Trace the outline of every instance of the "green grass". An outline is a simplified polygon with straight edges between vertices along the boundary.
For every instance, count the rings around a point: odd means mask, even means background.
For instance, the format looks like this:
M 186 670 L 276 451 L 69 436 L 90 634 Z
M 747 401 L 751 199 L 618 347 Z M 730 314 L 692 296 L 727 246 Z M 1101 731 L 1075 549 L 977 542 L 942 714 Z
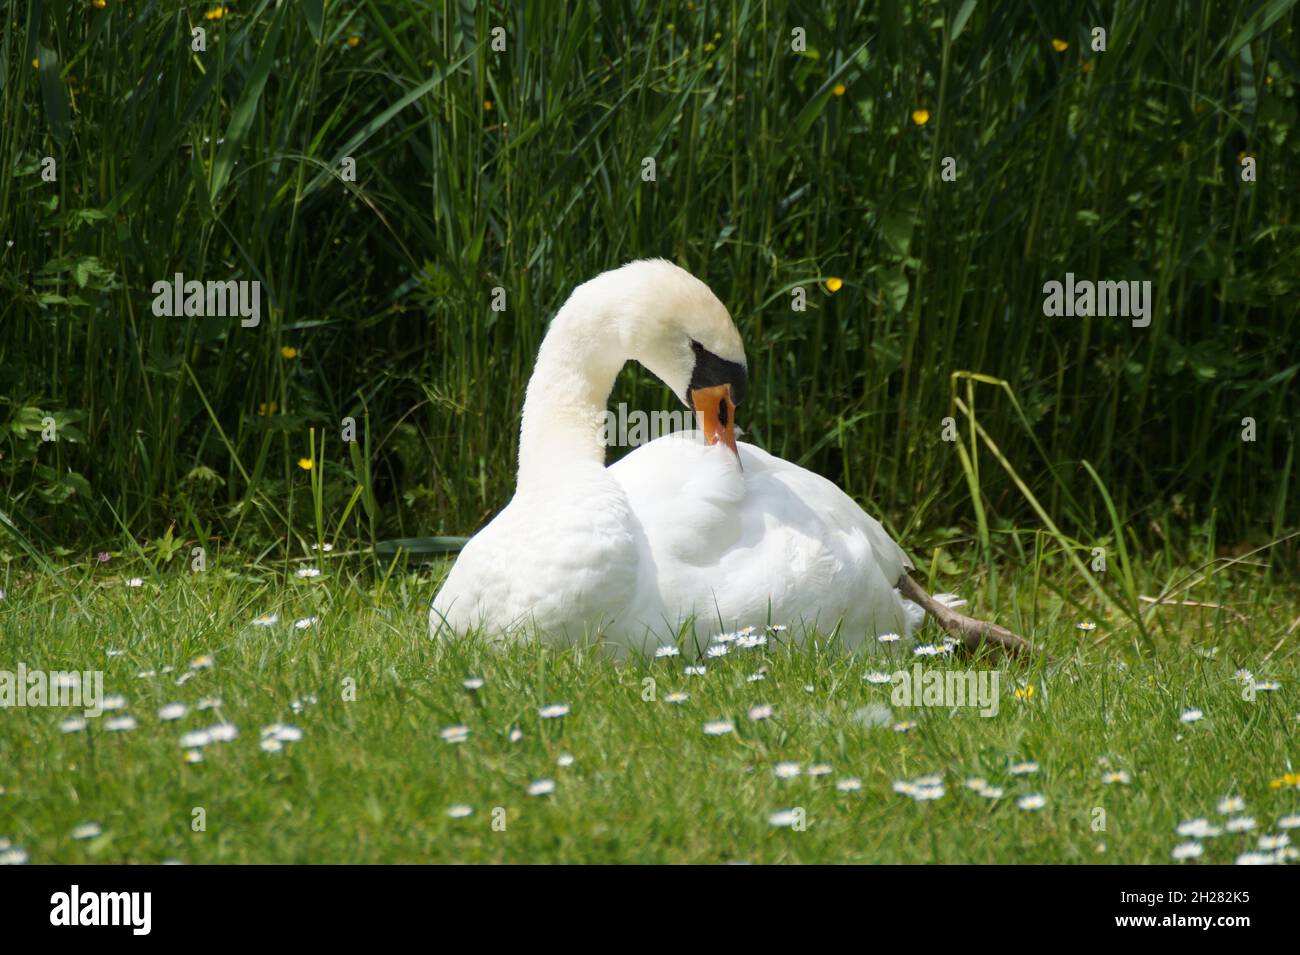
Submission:
M 1204 862 L 1228 862 L 1300 805 L 1300 789 L 1268 787 L 1292 765 L 1300 714 L 1296 588 L 1263 583 L 1258 568 L 1234 564 L 1180 598 L 1226 604 L 1226 610 L 1170 606 L 1148 611 L 1149 645 L 1131 624 L 1084 603 L 1083 611 L 1034 590 L 1031 570 L 1008 573 L 999 584 L 1016 609 L 1003 620 L 1044 641 L 1058 660 L 1048 669 L 1001 668 L 1000 713 L 983 719 L 970 710 L 894 709 L 893 719 L 917 722 L 910 733 L 860 725 L 855 713 L 875 702 L 888 704 L 890 688 L 863 683 L 866 669 L 894 670 L 890 662 L 770 646 L 709 661 L 706 675 L 684 677 L 682 658 L 614 664 L 594 653 L 523 645 L 493 651 L 474 641 L 438 646 L 427 640 L 422 615 L 438 574 L 354 575 L 352 559 L 332 555 L 321 578 L 310 580 L 230 556 L 200 574 L 154 574 L 128 559 L 9 577 L 0 611 L 6 666 L 105 670 L 105 692 L 125 694 L 137 730 L 106 733 L 102 717 L 83 733 L 60 732 L 67 711 L 50 708 L 7 709 L 0 722 L 0 836 L 27 850 L 32 862 L 560 862 L 1167 862 L 1182 820 L 1209 815 L 1223 796 L 1241 795 L 1257 832 L 1206 840 Z M 236 723 L 238 739 L 208 746 L 202 764 L 185 764 L 179 736 L 218 720 Z M 947 795 L 926 804 L 892 792 L 893 781 L 942 772 Z M 278 754 L 261 752 L 258 731 L 273 722 L 292 722 L 305 734 Z M 219 696 L 222 708 L 163 723 L 154 714 L 164 703 Z M 935 584 L 967 592 L 981 613 L 988 582 L 967 567 Z M 1247 702 L 1232 674 L 1239 665 L 1283 686 Z M 777 779 L 772 768 L 779 761 L 832 764 L 831 776 Z M 1154 594 L 1180 571 L 1149 564 L 1135 570 L 1140 591 Z M 807 811 L 806 832 L 772 828 L 767 816 L 798 805 Z M 993 803 L 964 790 L 963 780 L 976 774 L 1007 790 Z M 1101 760 L 1132 774 L 1130 785 L 1103 785 Z M 719 717 L 735 721 L 734 735 L 707 738 L 701 725 Z M 204 653 L 216 662 L 180 687 L 173 680 Z M 1047 797 L 1041 812 L 1021 811 L 1013 800 L 1031 791 Z M 443 743 L 438 731 L 460 723 L 471 729 L 464 744 Z M 525 788 L 539 777 L 556 780 L 554 796 L 529 797 Z M 99 838 L 75 842 L 72 827 L 92 820 L 103 828 Z M 542 720 L 538 709 L 554 702 L 572 707 L 564 719 Z M 756 702 L 774 706 L 772 719 L 752 723 L 746 712 Z M 1038 776 L 1011 777 L 1008 765 L 1036 760 Z M 859 792 L 838 792 L 833 784 L 848 775 L 863 780 Z M 281 618 L 272 628 L 253 627 L 252 618 L 271 611 Z M 1186 706 L 1205 710 L 1201 723 L 1179 723 Z M 446 817 L 453 803 L 473 806 L 469 819 Z M 1073 628 L 1085 613 L 1100 624 L 1091 634 Z M 206 812 L 206 831 L 191 830 L 196 806 Z M 1035 688 L 1027 702 L 1012 695 L 1022 681 Z M 311 695 L 318 700 L 294 714 L 290 701 Z M 301 632 L 292 621 L 310 614 L 320 622 Z M 486 681 L 476 693 L 460 685 L 470 675 Z M 931 667 L 986 667 L 985 663 L 934 662 Z M 496 807 L 504 809 L 505 831 L 491 827 Z M 124 579 L 142 571 L 144 587 L 128 588 Z M 682 705 L 663 699 L 678 689 L 690 694 Z M 1096 809 L 1105 811 L 1105 831 L 1093 831 Z M 175 669 L 143 680 L 138 671 Z
M 1181 547 L 1205 524 L 1228 544 L 1267 542 L 1298 523 L 1300 370 L 1291 348 L 1300 301 L 1297 103 L 1300 9 L 1294 0 L 1232 5 L 1172 0 L 1104 4 L 928 2 L 536 2 L 503 14 L 489 3 L 238 1 L 221 21 L 203 20 L 206 4 L 33 2 L 0 4 L 0 224 L 0 369 L 0 500 L 21 537 L 40 550 L 114 547 L 123 526 L 142 541 L 175 532 L 210 548 L 235 538 L 245 549 L 280 548 L 312 511 L 292 481 L 313 429 L 330 437 L 323 460 L 325 516 L 350 540 L 470 532 L 510 497 L 517 410 L 546 321 L 578 282 L 636 256 L 666 255 L 706 279 L 738 319 L 756 381 L 740 422 L 765 448 L 807 464 L 911 527 L 936 528 L 970 520 L 959 461 L 937 437 L 953 408 L 948 373 L 965 369 L 1009 381 L 1029 427 L 1001 395 L 981 388 L 979 412 L 1067 532 L 1108 523 L 1080 461 L 1096 466 L 1136 544 Z M 151 315 L 151 283 L 179 271 L 191 277 L 262 280 L 268 299 L 261 327 Z M 1121 320 L 1044 320 L 1042 285 L 1064 276 L 1152 280 L 1157 301 L 1152 327 L 1136 331 Z M 982 490 L 992 519 L 1022 523 L 1032 515 L 1003 473 L 993 470 Z M 613 398 L 650 411 L 674 400 L 644 373 L 628 372 Z M 355 416 L 363 441 L 352 451 L 337 440 L 343 416 Z M 1257 157 L 1258 182 L 1241 183 L 1238 154 Z M 357 159 L 355 183 L 332 176 L 344 155 Z M 59 422 L 60 442 L 37 440 L 44 415 Z M 207 53 L 189 49 L 191 27 L 208 29 Z M 1258 441 L 1239 440 L 1244 416 L 1257 419 Z M 339 515 L 359 485 L 365 495 L 346 523 Z M 791 311 L 793 287 L 808 291 L 807 312 Z M 1107 52 L 1091 49 L 1094 26 L 1107 28 Z M 806 29 L 807 51 L 790 50 L 793 27 Z M 40 178 L 43 158 L 58 160 L 57 181 Z M 640 179 L 644 157 L 657 159 L 656 182 Z M 506 29 L 507 51 L 490 48 L 495 26 Z M 507 311 L 490 309 L 496 287 L 506 290 Z M 957 180 L 942 179 L 945 156 L 957 160 Z M 0 558 L 24 548 L 5 533 Z M 1268 553 L 1294 568 L 1294 547 Z

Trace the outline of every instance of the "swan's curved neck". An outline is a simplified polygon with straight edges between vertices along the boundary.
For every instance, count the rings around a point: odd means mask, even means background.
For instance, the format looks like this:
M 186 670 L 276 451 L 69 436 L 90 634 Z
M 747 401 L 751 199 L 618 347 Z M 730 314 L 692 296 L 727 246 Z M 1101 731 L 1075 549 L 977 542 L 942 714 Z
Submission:
M 571 299 L 556 315 L 544 339 L 527 390 L 521 426 L 517 491 L 565 476 L 592 465 L 604 468 L 604 415 L 613 383 L 627 358 L 608 322 L 586 301 Z

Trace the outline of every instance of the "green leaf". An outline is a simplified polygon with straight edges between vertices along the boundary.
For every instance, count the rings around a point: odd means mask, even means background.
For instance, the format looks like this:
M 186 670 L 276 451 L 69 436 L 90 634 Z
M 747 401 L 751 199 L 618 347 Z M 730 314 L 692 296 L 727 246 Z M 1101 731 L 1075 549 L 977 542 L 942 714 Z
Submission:
M 1258 8 L 1255 12 L 1239 30 L 1230 43 L 1225 56 L 1229 59 L 1236 55 L 1239 50 L 1262 34 L 1295 5 L 1298 0 L 1272 0 Z
M 323 16 L 323 0 L 303 0 L 302 5 L 305 18 L 309 29 L 314 40 L 319 43 L 321 39 Z
M 51 134 L 60 144 L 65 144 L 70 137 L 71 125 L 68 92 L 60 74 L 60 62 L 57 51 L 38 45 L 39 77 L 45 111 Z
M 210 192 L 210 200 L 215 207 L 228 181 L 235 161 L 250 128 L 269 75 L 274 63 L 285 7 L 275 17 L 234 111 L 224 136 L 225 140 L 213 165 Z

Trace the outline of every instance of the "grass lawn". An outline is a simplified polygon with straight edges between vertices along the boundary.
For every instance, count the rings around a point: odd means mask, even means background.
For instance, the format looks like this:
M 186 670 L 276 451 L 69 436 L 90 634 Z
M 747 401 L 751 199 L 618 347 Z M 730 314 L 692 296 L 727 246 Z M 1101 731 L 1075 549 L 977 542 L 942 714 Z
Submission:
M 1147 611 L 1148 637 L 1099 611 L 1094 632 L 1077 629 L 1081 611 L 1040 589 L 1036 608 L 1029 573 L 1000 580 L 1004 621 L 1048 645 L 1056 661 L 1041 669 L 1001 665 L 998 715 L 983 719 L 972 709 L 890 707 L 892 687 L 865 682 L 864 673 L 913 666 L 911 654 L 849 658 L 831 651 L 797 652 L 771 642 L 706 661 L 704 675 L 686 675 L 683 656 L 617 664 L 591 651 L 433 644 L 425 633 L 425 608 L 440 573 L 350 576 L 348 557 L 333 555 L 318 578 L 219 563 L 203 573 L 149 575 L 135 588 L 125 560 L 26 577 L 10 572 L 0 606 L 5 668 L 104 670 L 104 694 L 125 696 L 125 705 L 70 733 L 60 726 L 74 711 L 50 707 L 8 708 L 0 716 L 0 835 L 34 862 L 773 862 L 1170 862 L 1179 823 L 1202 815 L 1219 827 L 1234 815 L 1254 818 L 1253 830 L 1201 839 L 1201 862 L 1232 862 L 1300 808 L 1293 770 L 1299 720 L 1295 588 L 1265 584 L 1258 569 L 1234 566 L 1183 598 L 1227 605 L 1230 610 L 1166 606 Z M 238 728 L 238 738 L 201 747 L 202 762 L 187 762 L 181 735 L 226 721 Z M 271 753 L 259 745 L 265 726 L 292 723 L 303 735 Z M 921 799 L 894 791 L 897 782 L 942 775 L 942 793 L 922 779 Z M 801 807 L 806 827 L 774 825 L 772 814 Z M 1244 692 L 1238 667 L 1281 687 Z M 974 793 L 964 783 L 976 775 L 1004 792 L 999 799 Z M 985 663 L 934 657 L 926 668 L 990 668 Z M 159 709 L 175 701 L 189 705 L 184 717 L 163 721 Z M 972 583 L 972 611 L 987 612 L 985 586 Z M 1220 815 L 1219 802 L 1230 795 L 1243 798 L 1245 810 Z M 1142 594 L 1161 590 L 1149 569 L 1137 569 Z M 735 732 L 706 736 L 705 722 L 731 720 Z M 1038 810 L 1019 808 L 1019 797 L 1037 793 L 1046 801 Z M 109 731 L 109 719 L 133 715 L 135 729 Z M 561 718 L 543 718 L 538 711 L 555 703 L 570 708 Z M 459 725 L 469 730 L 461 742 L 445 741 L 442 731 Z M 554 780 L 551 795 L 529 795 L 530 783 Z M 73 830 L 95 822 L 101 833 L 75 840 Z M 750 719 L 755 705 L 771 705 L 770 718 Z M 793 779 L 777 774 L 781 763 L 799 764 Z M 1021 762 L 1037 763 L 1036 773 L 1012 774 Z M 1204 712 L 1199 722 L 1179 720 L 1193 707 Z M 1124 772 L 1128 781 L 1104 782 L 1107 771 Z M 447 810 L 459 804 L 473 813 L 454 819 Z

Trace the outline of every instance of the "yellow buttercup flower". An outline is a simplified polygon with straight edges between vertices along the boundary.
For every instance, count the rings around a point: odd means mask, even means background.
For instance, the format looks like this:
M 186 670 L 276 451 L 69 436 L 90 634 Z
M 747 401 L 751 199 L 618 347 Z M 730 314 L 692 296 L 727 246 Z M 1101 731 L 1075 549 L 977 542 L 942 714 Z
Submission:
M 280 354 L 285 359 L 292 359 L 296 358 L 298 353 L 295 347 L 285 345 L 280 348 Z
M 100 9 L 104 9 L 107 4 L 107 0 L 92 0 L 92 4 L 95 8 Z
M 1050 42 L 1054 50 L 1059 53 L 1067 50 L 1069 46 L 1068 42 L 1059 38 L 1055 38 Z
M 1032 700 L 1035 694 L 1035 688 L 1031 685 L 1023 687 L 1019 687 L 1015 689 L 1014 694 L 1017 699 L 1026 700 Z
M 205 19 L 212 21 L 222 20 L 228 11 L 222 4 L 208 10 L 205 14 Z
M 489 100 L 485 100 L 483 104 L 483 109 L 488 112 L 492 111 L 494 107 L 493 101 Z
M 1284 786 L 1291 787 L 1300 787 L 1300 773 L 1287 773 L 1281 777 L 1270 781 L 1269 787 L 1273 789 L 1280 789 Z
M 832 90 L 833 95 L 837 97 L 843 96 L 847 89 L 845 85 L 841 83 L 837 83 Z
M 1092 72 L 1094 68 L 1094 65 L 1092 61 L 1086 61 L 1081 65 L 1081 69 L 1083 73 L 1088 74 Z
M 929 121 L 930 115 L 927 110 L 917 110 L 912 113 L 911 117 L 914 123 L 919 126 L 923 126 Z
M 35 58 L 31 61 L 33 69 L 39 69 L 40 65 L 39 60 Z
M 297 463 L 299 468 L 308 471 L 312 470 L 315 462 L 310 458 L 303 457 L 299 459 Z
M 258 413 L 261 416 L 274 415 L 278 410 L 278 403 L 274 401 L 271 402 L 259 404 Z
M 838 277 L 831 277 L 826 280 L 826 288 L 830 293 L 834 293 L 838 291 L 842 288 L 843 284 L 842 280 Z
M 346 42 L 348 47 L 355 48 L 360 44 L 361 38 L 355 34 L 348 37 Z

